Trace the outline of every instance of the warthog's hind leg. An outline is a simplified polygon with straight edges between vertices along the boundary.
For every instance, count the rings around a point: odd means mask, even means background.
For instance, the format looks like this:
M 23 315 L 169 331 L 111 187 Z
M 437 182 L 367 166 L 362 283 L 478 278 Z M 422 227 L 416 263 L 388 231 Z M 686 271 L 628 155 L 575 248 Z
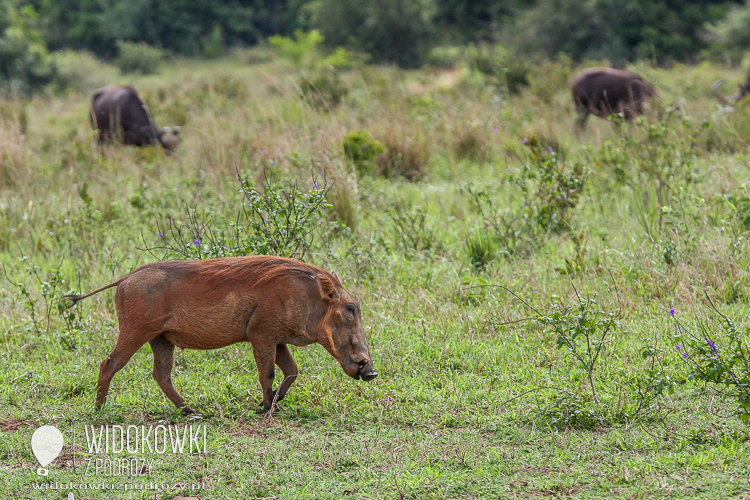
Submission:
M 128 342 L 123 340 L 129 338 L 139 338 L 136 336 L 123 335 L 122 328 L 117 344 L 106 359 L 100 364 L 100 372 L 97 387 L 97 393 L 96 406 L 98 410 L 105 402 L 113 376 L 128 363 L 134 353 L 138 351 L 145 341 Z
M 176 390 L 173 384 L 171 376 L 173 365 L 173 361 L 174 345 L 161 335 L 150 341 L 154 359 L 153 376 L 164 393 L 174 404 L 177 408 L 182 410 L 186 414 L 192 414 L 193 410 L 186 406 L 182 397 Z

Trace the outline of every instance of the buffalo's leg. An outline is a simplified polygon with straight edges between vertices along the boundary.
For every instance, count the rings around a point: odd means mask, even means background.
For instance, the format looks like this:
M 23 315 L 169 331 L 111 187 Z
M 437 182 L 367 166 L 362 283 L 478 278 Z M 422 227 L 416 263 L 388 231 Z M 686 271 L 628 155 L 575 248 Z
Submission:
M 274 369 L 276 350 L 276 344 L 272 343 L 263 343 L 257 342 L 253 344 L 253 351 L 259 376 L 259 380 L 261 385 L 263 396 L 262 407 L 263 405 L 263 413 L 267 413 L 271 410 L 274 393 L 272 386 L 275 375 L 275 369 Z
M 126 365 L 133 355 L 142 347 L 146 340 L 141 341 L 137 334 L 129 334 L 121 329 L 117 343 L 115 347 L 106 359 L 100 364 L 100 372 L 97 387 L 97 393 L 96 406 L 98 410 L 105 402 L 113 376 Z M 128 341 L 123 339 L 138 339 L 133 341 Z
M 295 380 L 298 374 L 297 366 L 287 345 L 281 344 L 276 346 L 276 356 L 275 363 L 282 371 L 284 375 L 284 378 L 282 382 L 274 392 L 273 396 L 277 402 L 282 400 Z
M 194 412 L 186 405 L 183 399 L 174 387 L 171 376 L 173 364 L 174 345 L 161 335 L 150 341 L 154 359 L 153 376 L 156 381 L 164 393 L 174 404 L 177 408 L 182 410 L 186 414 L 190 414 Z
M 576 125 L 577 130 L 582 130 L 584 127 L 587 119 L 590 113 L 588 108 L 582 105 L 577 105 L 576 110 L 577 114 Z

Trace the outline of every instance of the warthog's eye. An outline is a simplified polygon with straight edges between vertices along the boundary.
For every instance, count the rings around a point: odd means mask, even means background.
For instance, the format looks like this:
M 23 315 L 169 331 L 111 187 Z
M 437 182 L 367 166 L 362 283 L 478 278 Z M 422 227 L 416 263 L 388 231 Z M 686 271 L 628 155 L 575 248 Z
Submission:
M 366 359 L 361 361 L 358 364 L 359 370 L 363 369 L 367 364 L 368 361 Z
M 352 303 L 348 303 L 346 306 L 347 311 L 352 312 L 350 313 L 355 314 L 356 310 L 355 305 Z

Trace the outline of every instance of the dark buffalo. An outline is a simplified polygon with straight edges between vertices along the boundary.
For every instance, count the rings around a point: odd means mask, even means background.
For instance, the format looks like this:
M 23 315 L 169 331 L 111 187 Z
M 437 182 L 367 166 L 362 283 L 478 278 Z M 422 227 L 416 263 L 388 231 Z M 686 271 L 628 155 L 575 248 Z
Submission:
M 732 105 L 736 103 L 746 95 L 750 92 L 750 72 L 748 72 L 744 83 L 739 86 L 739 90 L 737 95 L 733 97 L 728 97 L 721 93 L 719 89 L 722 84 L 725 81 L 722 79 L 716 82 L 713 86 L 714 91 L 716 96 L 723 104 L 728 105 Z
M 146 105 L 135 90 L 129 86 L 106 86 L 96 91 L 92 97 L 91 116 L 92 125 L 99 131 L 99 142 L 121 142 L 127 145 L 143 146 L 160 144 L 167 150 L 174 150 L 178 143 L 179 127 L 166 127 L 158 129 L 151 118 Z
M 579 73 L 571 83 L 572 96 L 580 116 L 579 125 L 583 126 L 589 114 L 605 118 L 614 113 L 621 113 L 625 119 L 629 120 L 642 113 L 644 104 L 648 99 L 656 94 L 654 87 L 643 80 L 641 76 L 628 71 L 609 68 L 588 68 Z
M 262 408 L 267 413 L 285 395 L 297 376 L 297 366 L 287 345 L 304 346 L 319 342 L 339 363 L 351 378 L 369 381 L 377 376 L 362 325 L 360 306 L 349 294 L 336 275 L 315 266 L 291 259 L 266 255 L 189 261 L 163 261 L 144 265 L 115 281 L 88 294 L 67 296 L 73 303 L 112 287 L 116 287 L 115 305 L 119 322 L 119 335 L 116 346 L 101 364 L 96 403 L 99 407 L 104 404 L 112 378 L 145 343 L 150 343 L 154 358 L 153 376 L 169 399 L 186 413 L 192 413 L 173 385 L 171 377 L 174 347 L 205 350 L 218 348 L 241 342 L 251 342 L 263 392 Z M 275 373 L 274 364 L 280 367 L 285 377 L 276 390 L 272 388 Z

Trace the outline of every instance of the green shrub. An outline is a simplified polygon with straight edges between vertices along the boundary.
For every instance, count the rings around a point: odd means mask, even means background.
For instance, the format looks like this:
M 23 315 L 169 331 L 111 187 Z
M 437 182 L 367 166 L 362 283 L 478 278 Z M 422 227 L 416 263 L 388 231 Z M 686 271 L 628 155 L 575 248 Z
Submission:
M 57 71 L 54 81 L 56 89 L 62 91 L 69 89 L 77 91 L 88 91 L 93 90 L 113 82 L 118 75 L 117 69 L 98 60 L 91 53 L 69 50 L 65 50 L 54 54 L 54 58 Z
M 201 53 L 202 56 L 209 59 L 216 58 L 222 55 L 226 50 L 223 32 L 221 25 L 216 24 L 210 34 L 205 37 L 202 42 Z
M 689 368 L 689 378 L 704 381 L 710 387 L 714 387 L 718 393 L 734 400 L 738 416 L 746 423 L 750 422 L 750 344 L 748 340 L 750 333 L 750 328 L 738 326 L 733 320 L 723 314 L 711 303 L 715 316 L 714 320 L 696 321 L 693 326 L 679 321 L 674 308 L 670 308 L 670 314 L 675 321 L 675 349 Z
M 377 157 L 385 151 L 384 145 L 373 138 L 369 131 L 363 130 L 356 130 L 345 134 L 343 141 L 344 156 L 354 164 L 358 175 L 369 175 L 374 174 L 377 168 L 376 161 Z
M 531 66 L 526 58 L 517 57 L 500 45 L 481 44 L 468 51 L 467 60 L 470 68 L 484 76 L 490 84 L 494 85 L 499 91 L 517 95 L 521 88 L 529 85 L 529 74 Z
M 317 58 L 318 54 L 319 48 L 323 41 L 323 37 L 318 30 L 312 30 L 306 33 L 299 29 L 294 32 L 293 38 L 286 37 L 279 35 L 272 36 L 268 40 L 269 44 L 276 49 L 283 56 L 287 58 L 296 65 L 305 66 L 311 66 L 313 60 Z
M 298 189 L 296 183 L 286 187 L 279 183 L 268 179 L 264 181 L 262 189 L 258 189 L 245 179 L 239 177 L 240 189 L 244 206 L 238 211 L 234 221 L 227 224 L 214 224 L 209 215 L 196 209 L 188 210 L 185 221 L 180 221 L 168 216 L 166 223 L 157 223 L 159 243 L 147 250 L 161 258 L 198 259 L 259 254 L 298 258 L 303 260 L 313 243 L 316 234 L 324 224 L 326 211 L 333 207 L 325 200 L 330 186 L 313 181 L 311 189 L 303 191 Z
M 572 226 L 568 220 L 570 211 L 575 208 L 591 173 L 580 163 L 569 165 L 547 144 L 543 145 L 535 136 L 524 140 L 525 151 L 518 156 L 522 163 L 519 169 L 508 176 L 507 180 L 519 199 L 517 204 L 510 206 L 504 202 L 500 203 L 489 190 L 477 190 L 470 185 L 464 188 L 481 217 L 487 230 L 493 232 L 496 240 L 502 247 L 504 254 L 511 255 L 532 250 L 539 244 L 539 235 L 570 230 Z
M 124 41 L 117 41 L 118 55 L 112 62 L 124 73 L 140 73 L 145 75 L 156 73 L 160 64 L 166 57 L 166 52 L 162 49 L 150 46 L 145 43 L 135 43 Z
M 338 71 L 333 67 L 329 66 L 310 72 L 303 73 L 296 81 L 301 97 L 317 109 L 329 110 L 340 104 L 349 91 L 348 87 L 341 78 Z

